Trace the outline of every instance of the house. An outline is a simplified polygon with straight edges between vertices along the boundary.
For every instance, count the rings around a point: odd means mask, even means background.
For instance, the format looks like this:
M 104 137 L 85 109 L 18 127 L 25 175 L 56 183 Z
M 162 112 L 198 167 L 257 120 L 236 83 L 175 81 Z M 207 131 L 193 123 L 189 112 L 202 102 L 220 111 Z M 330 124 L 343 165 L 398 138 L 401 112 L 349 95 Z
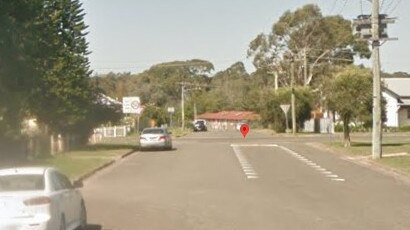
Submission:
M 256 121 L 260 119 L 260 116 L 254 112 L 250 111 L 219 111 L 221 112 L 210 113 L 212 112 L 207 112 L 203 114 L 198 115 L 198 118 L 201 119 L 206 120 L 207 125 L 209 130 L 232 130 L 236 129 L 236 125 L 240 123 Z
M 388 127 L 399 127 L 410 126 L 410 78 L 383 78 L 384 85 L 382 95 L 385 99 L 387 103 L 386 106 L 386 116 L 387 120 L 384 124 Z

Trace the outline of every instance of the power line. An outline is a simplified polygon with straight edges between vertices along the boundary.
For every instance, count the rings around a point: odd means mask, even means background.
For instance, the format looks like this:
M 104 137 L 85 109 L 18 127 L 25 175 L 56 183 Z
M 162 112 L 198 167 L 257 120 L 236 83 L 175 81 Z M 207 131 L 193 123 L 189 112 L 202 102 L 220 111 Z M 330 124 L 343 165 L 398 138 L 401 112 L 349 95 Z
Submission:
M 361 15 L 363 15 L 363 0 L 360 0 L 360 7 Z
M 397 8 L 400 4 L 401 2 L 401 0 L 397 0 L 397 3 L 390 12 L 389 14 L 392 14 Z
M 344 0 L 344 3 L 341 9 L 338 14 L 338 15 L 342 14 L 342 13 L 344 10 L 347 4 L 348 0 Z
M 390 10 L 390 9 L 393 5 L 395 1 L 396 0 L 391 0 L 389 4 L 387 5 L 385 9 L 385 13 L 387 14 L 387 11 Z

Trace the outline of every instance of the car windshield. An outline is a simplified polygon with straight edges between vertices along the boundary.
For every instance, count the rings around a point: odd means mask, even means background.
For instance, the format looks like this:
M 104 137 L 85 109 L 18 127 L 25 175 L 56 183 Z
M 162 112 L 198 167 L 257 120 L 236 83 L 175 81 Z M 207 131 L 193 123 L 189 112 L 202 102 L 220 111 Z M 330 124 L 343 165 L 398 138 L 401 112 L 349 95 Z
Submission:
M 162 129 L 147 129 L 143 130 L 142 134 L 163 134 L 166 132 Z
M 0 176 L 0 192 L 17 191 L 29 191 L 40 190 L 44 190 L 44 180 L 43 175 L 3 175 L 5 176 Z

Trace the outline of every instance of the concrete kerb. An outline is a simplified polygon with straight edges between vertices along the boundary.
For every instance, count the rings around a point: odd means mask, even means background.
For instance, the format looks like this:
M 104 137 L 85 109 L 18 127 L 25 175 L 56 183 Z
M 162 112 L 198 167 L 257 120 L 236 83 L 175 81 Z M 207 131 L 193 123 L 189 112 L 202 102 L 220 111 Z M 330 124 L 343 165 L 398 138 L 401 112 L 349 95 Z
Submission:
M 345 153 L 342 151 L 331 148 L 321 143 L 315 143 L 317 142 L 313 143 L 305 143 L 308 145 L 315 148 L 328 151 L 334 154 L 336 154 L 342 159 L 353 163 L 360 166 L 376 171 L 385 175 L 393 177 L 395 179 L 405 183 L 410 186 L 410 176 L 407 174 L 401 171 L 388 166 L 384 165 L 373 160 L 369 157 L 361 157 L 363 156 L 355 157 L 349 156 Z
M 139 150 L 136 149 L 134 149 L 130 151 L 125 153 L 118 157 L 88 172 L 83 175 L 80 176 L 73 181 L 83 181 L 89 178 L 98 172 L 112 165 L 118 161 L 129 156 Z

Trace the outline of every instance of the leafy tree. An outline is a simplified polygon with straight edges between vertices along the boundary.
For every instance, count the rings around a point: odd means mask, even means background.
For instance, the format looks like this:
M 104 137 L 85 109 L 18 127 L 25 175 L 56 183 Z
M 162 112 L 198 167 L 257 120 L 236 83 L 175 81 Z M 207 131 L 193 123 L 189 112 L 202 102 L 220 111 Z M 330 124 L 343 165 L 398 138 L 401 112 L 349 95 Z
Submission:
M 253 63 L 256 68 L 265 72 L 274 71 L 278 72 L 282 78 L 290 75 L 286 72 L 289 68 L 290 57 L 294 59 L 296 63 L 296 70 L 297 82 L 306 85 L 310 85 L 314 76 L 321 76 L 318 70 L 318 66 L 332 64 L 348 64 L 353 62 L 353 57 L 357 55 L 368 58 L 370 54 L 367 43 L 356 41 L 352 33 L 352 29 L 350 21 L 344 19 L 340 16 L 323 16 L 318 6 L 310 4 L 297 9 L 294 11 L 286 11 L 273 26 L 270 34 L 260 34 L 250 43 L 248 51 L 248 56 L 253 58 Z M 307 68 L 308 74 L 306 81 L 302 78 L 303 68 Z M 304 66 L 303 61 L 306 55 L 308 66 Z
M 213 94 L 218 96 L 220 99 L 219 105 L 225 109 L 232 109 L 243 110 L 245 106 L 246 96 L 249 90 L 249 81 L 250 83 L 249 75 L 246 70 L 242 62 L 237 62 L 232 65 L 225 70 L 221 71 L 217 73 L 213 76 L 210 84 L 211 88 L 207 95 Z M 214 110 L 217 108 L 213 108 L 210 110 Z
M 360 116 L 371 114 L 371 107 L 370 107 L 372 99 L 372 79 L 370 71 L 367 69 L 361 68 L 354 66 L 349 66 L 337 72 L 334 80 L 330 82 L 327 88 L 328 92 L 326 100 L 329 108 L 330 109 L 337 112 L 340 116 L 343 122 L 344 136 L 344 143 L 345 147 L 350 146 L 350 129 L 349 124 Z
M 181 93 L 181 89 L 180 82 L 186 82 L 194 84 L 208 84 L 208 76 L 214 67 L 210 62 L 204 60 L 194 59 L 193 60 L 183 61 L 177 61 L 158 64 L 153 66 L 148 70 L 142 73 L 132 77 L 131 84 L 127 84 L 127 92 L 131 95 L 140 96 L 142 101 L 144 104 L 153 103 L 158 106 L 164 106 L 168 104 L 176 104 L 180 101 Z
M 32 85 L 36 83 L 40 75 L 36 69 L 34 63 L 34 59 L 38 52 L 37 48 L 40 37 L 37 31 L 39 26 L 34 23 L 38 18 L 42 9 L 42 0 L 23 0 L 19 1 L 7 0 L 3 0 L 0 4 L 0 95 L 0 133 L 0 155 L 5 152 L 21 152 L 22 141 L 21 130 L 21 123 L 23 118 L 27 116 L 28 112 L 27 108 L 29 104 L 28 100 L 32 91 Z
M 266 91 L 262 97 L 262 101 L 259 106 L 259 112 L 262 119 L 262 123 L 265 127 L 270 126 L 278 132 L 284 132 L 286 127 L 285 116 L 280 106 L 282 104 L 290 104 L 291 92 L 291 88 L 280 88 L 276 91 L 272 90 Z M 304 122 L 310 118 L 310 113 L 313 107 L 312 103 L 314 95 L 308 87 L 295 87 L 296 110 L 295 108 L 296 116 L 296 121 L 298 128 L 302 128 Z M 288 119 L 289 127 L 291 127 L 291 119 Z M 290 118 L 290 110 L 287 117 Z

